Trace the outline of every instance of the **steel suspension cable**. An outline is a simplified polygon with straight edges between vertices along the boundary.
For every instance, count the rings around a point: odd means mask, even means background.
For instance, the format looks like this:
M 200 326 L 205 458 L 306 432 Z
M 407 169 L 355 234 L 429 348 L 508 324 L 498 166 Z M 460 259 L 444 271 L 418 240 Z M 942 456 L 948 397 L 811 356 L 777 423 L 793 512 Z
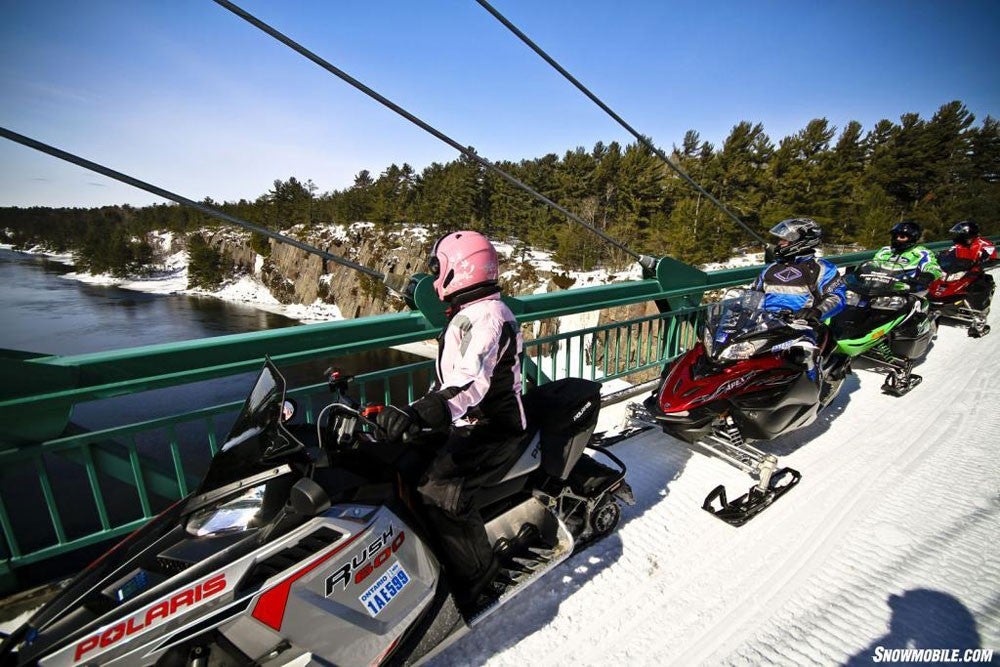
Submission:
M 703 195 L 734 222 L 761 244 L 766 245 L 766 240 L 748 226 L 718 200 L 683 171 L 680 167 L 669 160 L 667 156 L 648 139 L 638 132 L 536 44 L 485 0 L 475 0 L 484 8 L 562 75 L 624 128 L 639 142 L 655 154 L 672 169 L 675 173 L 696 190 Z
M 208 206 L 80 157 L 1 127 L 0 136 L 50 155 L 175 202 L 195 209 L 212 217 L 226 221 L 334 262 L 380 280 L 385 280 L 387 275 L 279 233 L 264 228 Z
M 265 23 L 228 0 L 213 0 L 218 4 L 287 46 L 360 91 L 455 149 L 470 159 L 495 173 L 510 183 L 527 192 L 544 203 L 641 263 L 648 262 L 652 259 L 638 254 L 573 213 L 535 190 L 515 177 L 509 174 L 492 162 L 478 155 L 471 146 L 464 146 L 351 76 L 271 26 Z

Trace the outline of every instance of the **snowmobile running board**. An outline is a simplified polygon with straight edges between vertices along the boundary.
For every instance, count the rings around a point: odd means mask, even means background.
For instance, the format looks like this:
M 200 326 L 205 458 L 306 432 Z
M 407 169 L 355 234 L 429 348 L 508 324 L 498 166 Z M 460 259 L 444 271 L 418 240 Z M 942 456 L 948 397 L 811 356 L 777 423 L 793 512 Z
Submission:
M 771 476 L 765 489 L 761 490 L 760 485 L 753 485 L 747 493 L 732 501 L 728 501 L 724 485 L 717 486 L 705 499 L 702 508 L 722 520 L 736 527 L 742 526 L 771 505 L 797 484 L 801 478 L 801 473 L 791 468 L 785 467 L 775 471 Z
M 470 628 L 476 626 L 509 601 L 519 591 L 537 580 L 572 555 L 576 546 L 574 539 L 564 523 L 547 509 L 542 498 L 533 497 L 518 507 L 517 516 L 535 527 L 538 538 L 530 543 L 515 545 L 519 558 L 512 558 L 502 566 L 498 579 L 505 578 L 508 584 L 497 598 L 468 616 L 465 621 Z M 487 533 L 496 532 L 492 521 L 487 527 Z M 508 522 L 509 518 L 501 518 L 500 522 Z

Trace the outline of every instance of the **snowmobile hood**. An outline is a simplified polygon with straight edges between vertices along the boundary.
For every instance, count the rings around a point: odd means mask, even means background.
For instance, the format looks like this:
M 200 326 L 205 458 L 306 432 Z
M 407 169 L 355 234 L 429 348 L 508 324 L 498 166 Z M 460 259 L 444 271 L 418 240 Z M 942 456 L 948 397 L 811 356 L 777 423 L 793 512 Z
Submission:
M 86 642 L 107 620 L 132 614 L 175 588 L 200 601 L 208 590 L 214 595 L 230 585 L 221 586 L 222 580 L 212 578 L 221 554 L 247 551 L 258 542 L 257 532 L 268 519 L 263 514 L 273 515 L 276 502 L 264 500 L 265 485 L 273 490 L 272 495 L 282 501 L 291 482 L 289 458 L 305 448 L 280 424 L 286 382 L 268 359 L 220 451 L 215 455 L 199 489 L 177 502 L 98 559 L 87 568 L 0 645 L 0 665 L 16 648 L 19 660 L 31 661 L 79 642 Z M 150 626 L 137 620 L 132 627 L 137 630 Z M 179 614 L 186 610 L 176 606 Z

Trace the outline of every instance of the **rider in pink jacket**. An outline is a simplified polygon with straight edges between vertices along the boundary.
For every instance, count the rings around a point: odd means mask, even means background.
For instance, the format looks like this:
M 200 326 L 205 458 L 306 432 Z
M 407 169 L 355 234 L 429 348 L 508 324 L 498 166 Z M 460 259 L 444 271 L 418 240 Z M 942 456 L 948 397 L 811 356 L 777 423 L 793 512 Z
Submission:
M 445 235 L 434 245 L 429 263 L 438 297 L 449 304 L 449 322 L 438 339 L 437 381 L 426 395 L 407 407 L 388 406 L 377 419 L 391 441 L 413 435 L 425 428 L 440 429 L 449 427 L 447 439 L 437 452 L 418 485 L 430 519 L 438 533 L 460 606 L 471 609 L 500 567 L 488 540 L 483 520 L 474 501 L 476 491 L 483 485 L 498 482 L 520 452 L 518 446 L 527 426 L 521 395 L 521 361 L 524 346 L 517 321 L 500 296 L 496 250 L 486 237 L 475 231 L 460 231 Z

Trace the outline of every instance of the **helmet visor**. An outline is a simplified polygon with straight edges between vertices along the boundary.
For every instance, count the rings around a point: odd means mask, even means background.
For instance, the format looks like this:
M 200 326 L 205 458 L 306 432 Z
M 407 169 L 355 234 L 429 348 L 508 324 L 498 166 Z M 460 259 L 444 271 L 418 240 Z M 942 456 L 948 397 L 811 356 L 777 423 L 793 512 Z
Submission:
M 770 229 L 770 234 L 771 234 L 783 240 L 793 242 L 799 239 L 800 235 L 799 226 L 788 221 L 782 221 Z

